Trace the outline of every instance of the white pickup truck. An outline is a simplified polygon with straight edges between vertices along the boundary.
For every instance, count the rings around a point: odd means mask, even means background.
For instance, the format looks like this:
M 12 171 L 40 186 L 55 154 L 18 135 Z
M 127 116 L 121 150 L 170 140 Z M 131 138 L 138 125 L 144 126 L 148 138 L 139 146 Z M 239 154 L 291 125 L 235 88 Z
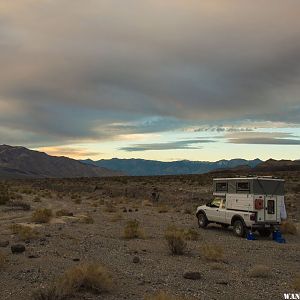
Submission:
M 282 219 L 286 219 L 286 213 L 284 201 L 284 180 L 271 177 L 241 177 L 239 178 L 217 178 L 213 180 L 213 193 L 214 197 L 212 201 L 197 208 L 196 214 L 198 221 L 199 227 L 204 228 L 210 223 L 214 223 L 219 224 L 226 228 L 232 225 L 235 235 L 243 237 L 249 228 L 253 231 L 257 230 L 261 236 L 269 236 L 274 228 L 280 224 Z

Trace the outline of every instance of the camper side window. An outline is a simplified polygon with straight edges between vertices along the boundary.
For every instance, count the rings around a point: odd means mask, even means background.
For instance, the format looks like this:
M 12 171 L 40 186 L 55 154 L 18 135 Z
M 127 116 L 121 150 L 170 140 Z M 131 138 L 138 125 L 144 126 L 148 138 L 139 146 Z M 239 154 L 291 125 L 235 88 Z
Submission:
M 226 192 L 228 189 L 227 182 L 217 182 L 216 185 L 216 191 L 219 192 Z
M 238 182 L 237 185 L 237 191 L 250 191 L 250 186 L 249 182 Z

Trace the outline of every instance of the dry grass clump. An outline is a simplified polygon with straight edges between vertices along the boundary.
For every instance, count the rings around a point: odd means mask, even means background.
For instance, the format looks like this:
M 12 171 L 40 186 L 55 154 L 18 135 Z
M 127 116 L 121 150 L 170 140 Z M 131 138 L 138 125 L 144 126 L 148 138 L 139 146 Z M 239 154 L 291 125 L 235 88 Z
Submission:
M 165 237 L 167 242 L 168 247 L 170 250 L 172 255 L 182 255 L 185 253 L 187 246 L 184 233 L 182 229 L 179 229 L 175 227 L 171 227 L 167 229 L 165 233 Z
M 67 270 L 57 284 L 57 290 L 60 295 L 72 295 L 76 292 L 83 291 L 94 292 L 99 294 L 104 292 L 108 292 L 112 286 L 112 278 L 111 274 L 107 271 L 105 267 L 100 264 L 84 264 L 74 267 L 69 270 Z
M 249 275 L 250 277 L 259 278 L 266 278 L 271 276 L 271 271 L 269 267 L 259 264 L 261 265 L 256 265 L 252 267 L 249 271 Z
M 17 200 L 13 200 L 15 201 L 9 201 L 5 204 L 8 206 L 13 208 L 20 209 L 25 211 L 29 211 L 31 208 L 30 204 L 23 201 Z
M 40 197 L 36 195 L 33 199 L 33 202 L 38 203 L 42 202 L 41 201 L 41 198 Z
M 149 200 L 145 199 L 147 200 L 143 200 L 142 202 L 142 206 L 147 207 L 152 207 L 153 205 L 153 203 Z
M 124 238 L 127 239 L 144 238 L 144 233 L 140 227 L 140 225 L 138 221 L 136 220 L 129 220 L 126 225 L 124 229 Z
M 292 283 L 293 288 L 297 291 L 300 291 L 300 274 L 299 274 L 297 275 L 296 275 L 293 281 L 293 285 Z
M 280 225 L 281 231 L 282 233 L 287 234 L 296 235 L 297 233 L 297 228 L 295 224 L 291 221 L 287 221 L 289 220 L 282 222 L 281 227 Z
M 207 260 L 217 262 L 224 261 L 224 249 L 220 246 L 215 244 L 211 244 L 205 243 L 201 248 L 201 256 Z
M 94 222 L 94 220 L 92 216 L 88 215 L 82 215 L 84 216 L 80 216 L 79 222 L 81 223 L 88 224 L 93 224 Z
M 112 202 L 108 201 L 106 202 L 105 203 L 104 212 L 113 213 L 117 212 L 117 208 L 116 207 Z
M 4 265 L 6 261 L 6 258 L 5 253 L 4 255 L 1 251 L 0 254 L 0 267 L 1 269 Z
M 35 230 L 29 226 L 24 225 L 20 224 L 14 224 L 10 226 L 12 233 L 18 235 L 18 237 L 22 240 L 29 240 L 34 239 L 39 237 L 39 233 Z
M 167 213 L 169 210 L 167 206 L 165 205 L 160 205 L 157 207 L 158 213 Z
M 10 195 L 10 199 L 13 200 L 22 200 L 23 198 L 23 196 L 22 195 L 15 192 L 11 192 Z
M 34 300 L 62 300 L 71 298 L 76 295 L 76 293 L 84 291 L 88 292 L 92 292 L 97 294 L 101 294 L 110 291 L 112 287 L 112 278 L 110 274 L 105 267 L 99 264 L 84 264 L 72 268 L 66 271 L 62 277 L 58 279 L 56 283 L 46 289 L 40 289 L 34 292 L 33 297 Z
M 55 285 L 50 286 L 52 287 L 46 288 L 41 288 L 33 292 L 32 299 L 35 300 L 62 300 L 67 296 L 63 295 L 60 295 L 58 291 L 57 290 Z
M 114 214 L 113 214 L 111 218 L 110 219 L 111 222 L 115 222 L 119 221 L 123 219 L 123 215 L 119 212 Z
M 73 216 L 73 213 L 65 209 L 61 209 L 61 210 L 56 211 L 56 215 L 57 217 L 68 216 Z
M 190 229 L 185 229 L 184 231 L 184 235 L 186 240 L 195 241 L 199 240 L 200 235 L 198 231 L 192 228 L 188 228 Z
M 163 291 L 160 291 L 155 294 L 151 296 L 147 296 L 146 295 L 145 300 L 183 300 L 185 299 L 180 297 L 174 296 L 168 293 Z
M 82 199 L 81 198 L 77 198 L 73 200 L 73 203 L 77 204 L 81 204 L 82 203 Z
M 0 205 L 5 205 L 9 200 L 10 199 L 9 194 L 8 187 L 6 185 L 2 184 L 0 184 Z
M 41 208 L 34 211 L 31 218 L 33 222 L 38 223 L 48 223 L 51 219 L 53 215 L 52 210 L 50 209 L 45 208 Z

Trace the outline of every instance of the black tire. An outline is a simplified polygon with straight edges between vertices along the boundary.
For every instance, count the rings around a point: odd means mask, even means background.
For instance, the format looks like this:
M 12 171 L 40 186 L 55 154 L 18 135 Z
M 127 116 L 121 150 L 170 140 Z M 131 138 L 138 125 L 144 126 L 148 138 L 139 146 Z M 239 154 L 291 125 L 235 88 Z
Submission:
M 243 221 L 239 219 L 237 220 L 235 220 L 233 224 L 233 231 L 236 236 L 240 237 L 244 237 L 246 234 L 246 228 Z
M 197 216 L 198 220 L 198 224 L 200 228 L 206 228 L 208 224 L 208 220 L 205 214 L 203 213 L 199 213 Z
M 267 228 L 264 228 L 256 230 L 258 231 L 260 236 L 263 237 L 269 237 L 271 234 L 271 230 Z
M 229 226 L 229 224 L 221 224 L 222 228 L 227 229 Z

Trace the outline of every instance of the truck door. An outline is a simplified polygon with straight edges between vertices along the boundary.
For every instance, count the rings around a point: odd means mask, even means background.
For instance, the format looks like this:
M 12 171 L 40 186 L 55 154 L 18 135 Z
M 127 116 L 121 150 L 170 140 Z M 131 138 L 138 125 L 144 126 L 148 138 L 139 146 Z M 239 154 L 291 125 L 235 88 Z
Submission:
M 227 223 L 226 216 L 226 198 L 224 197 L 221 202 L 220 205 L 218 212 L 217 219 L 218 222 L 223 223 Z
M 219 210 L 221 202 L 221 199 L 219 198 L 214 198 L 208 205 L 207 203 L 208 208 L 205 211 L 206 214 L 209 221 L 216 222 L 218 222 L 219 218 Z
M 277 205 L 276 200 L 277 202 L 276 196 L 266 196 L 265 199 L 265 222 L 276 222 L 277 218 Z

